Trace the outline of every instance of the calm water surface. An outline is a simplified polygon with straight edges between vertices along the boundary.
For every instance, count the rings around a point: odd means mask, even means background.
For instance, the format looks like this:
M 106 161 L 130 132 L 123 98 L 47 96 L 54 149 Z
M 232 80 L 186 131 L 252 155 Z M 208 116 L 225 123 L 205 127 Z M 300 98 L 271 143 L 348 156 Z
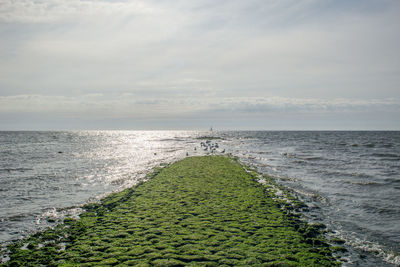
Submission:
M 113 191 L 117 191 L 137 183 L 153 168 L 162 163 L 169 163 L 189 156 L 208 154 L 200 146 L 199 136 L 212 134 L 222 139 L 212 141 L 219 144 L 218 152 L 225 151 L 239 157 L 242 161 L 258 168 L 260 172 L 273 176 L 280 183 L 294 190 L 299 198 L 305 201 L 311 210 L 305 214 L 307 220 L 326 223 L 332 231 L 331 235 L 344 239 L 349 252 L 343 256 L 345 266 L 386 266 L 400 265 L 400 156 L 400 132 L 221 132 L 147 131 L 79 131 L 75 132 L 0 132 L 0 242 L 5 243 L 58 222 L 66 215 L 76 216 L 81 212 L 80 205 L 95 200 Z

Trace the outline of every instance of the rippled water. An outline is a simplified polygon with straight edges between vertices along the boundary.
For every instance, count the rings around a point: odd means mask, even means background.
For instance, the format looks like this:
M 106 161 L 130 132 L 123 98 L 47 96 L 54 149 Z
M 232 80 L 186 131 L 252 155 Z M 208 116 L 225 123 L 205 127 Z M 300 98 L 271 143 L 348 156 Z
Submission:
M 257 166 L 260 171 L 274 177 L 282 184 L 294 190 L 311 208 L 308 215 L 310 220 L 322 221 L 335 231 L 331 233 L 347 241 L 351 253 L 347 254 L 348 265 L 373 266 L 382 266 L 388 263 L 400 265 L 400 132 L 229 132 L 220 134 L 226 139 L 225 144 L 232 149 L 232 153 L 240 157 L 243 161 Z
M 121 189 L 136 183 L 154 167 L 163 162 L 170 162 L 184 157 L 189 147 L 193 147 L 197 133 L 177 132 L 117 132 L 105 131 L 101 132 L 87 131 L 78 132 L 0 132 L 0 204 L 0 240 L 5 241 L 17 238 L 29 232 L 48 225 L 48 221 L 58 220 L 65 213 L 80 213 L 79 205 L 95 199 L 113 191 Z
M 400 132 L 213 132 L 213 136 L 219 136 L 219 151 L 225 150 L 249 164 L 256 166 L 260 171 L 276 178 L 278 182 L 294 190 L 311 208 L 306 215 L 310 221 L 322 221 L 333 230 L 331 234 L 345 239 L 349 252 L 345 257 L 344 265 L 357 266 L 368 266 L 400 264 L 400 172 Z M 79 131 L 75 132 L 0 132 L 0 241 L 4 242 L 20 237 L 56 222 L 66 214 L 79 214 L 82 204 L 136 183 L 153 168 L 161 163 L 169 163 L 189 155 L 199 155 L 209 153 L 201 148 L 198 137 L 209 133 L 200 132 L 146 131 L 140 132 L 118 131 Z

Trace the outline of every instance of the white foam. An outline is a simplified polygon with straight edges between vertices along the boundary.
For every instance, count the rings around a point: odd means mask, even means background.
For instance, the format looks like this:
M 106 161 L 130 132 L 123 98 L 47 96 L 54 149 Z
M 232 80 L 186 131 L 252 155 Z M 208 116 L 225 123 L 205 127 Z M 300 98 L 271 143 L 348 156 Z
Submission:
M 400 266 L 400 257 L 399 253 L 394 252 L 382 245 L 364 239 L 364 240 L 359 238 L 353 234 L 349 234 L 345 235 L 341 235 L 339 236 L 340 238 L 345 240 L 346 241 L 346 245 L 349 245 L 354 248 L 370 253 L 377 255 L 385 261 L 385 262 L 396 265 L 396 266 Z

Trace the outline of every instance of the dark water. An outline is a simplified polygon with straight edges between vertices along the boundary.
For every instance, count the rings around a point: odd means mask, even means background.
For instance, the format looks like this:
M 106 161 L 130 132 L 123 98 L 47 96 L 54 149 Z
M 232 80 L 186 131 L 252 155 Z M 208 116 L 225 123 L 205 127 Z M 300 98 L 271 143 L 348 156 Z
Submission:
M 391 266 L 400 264 L 400 132 L 213 132 L 212 134 L 220 137 L 218 151 L 224 150 L 237 156 L 243 161 L 276 178 L 278 182 L 293 189 L 310 207 L 310 211 L 305 215 L 309 221 L 323 221 L 332 231 L 331 235 L 343 238 L 350 252 L 343 256 L 345 266 Z M 168 163 L 185 157 L 187 152 L 192 156 L 210 153 L 201 149 L 198 137 L 209 133 L 200 132 L 146 131 L 140 132 L 118 131 L 80 131 L 76 132 L 0 132 L 0 239 L 3 243 L 23 236 L 58 221 L 67 214 L 78 215 L 82 204 L 136 183 L 153 168 L 161 163 Z

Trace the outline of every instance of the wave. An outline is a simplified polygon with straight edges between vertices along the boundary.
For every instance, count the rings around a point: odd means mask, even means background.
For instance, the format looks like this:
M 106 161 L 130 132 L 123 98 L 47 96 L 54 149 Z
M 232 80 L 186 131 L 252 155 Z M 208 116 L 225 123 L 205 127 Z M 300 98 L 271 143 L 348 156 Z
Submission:
M 400 183 L 400 179 L 399 177 L 396 177 L 392 178 L 387 178 L 382 181 L 389 183 L 390 184 L 398 184 Z
M 316 193 L 317 192 L 312 192 L 304 190 L 297 188 L 291 188 L 294 192 L 302 196 L 304 196 L 309 198 L 313 200 L 317 200 L 327 205 L 330 205 L 330 203 L 329 199 Z
M 296 157 L 296 154 L 295 153 L 291 153 L 286 152 L 282 153 L 282 156 L 289 157 L 287 158 Z
M 17 214 L 16 214 L 6 217 L 3 218 L 2 217 L 1 222 L 12 221 L 23 221 L 27 216 L 27 214 L 21 213 Z
M 373 153 L 369 155 L 372 156 L 377 157 L 387 160 L 398 160 L 400 159 L 400 155 L 392 153 Z
M 163 138 L 165 139 L 160 139 L 157 141 L 164 142 L 178 141 L 182 141 L 175 138 Z
M 282 181 L 298 182 L 299 180 L 299 179 L 291 177 L 285 177 L 277 176 L 276 178 Z
M 266 155 L 270 155 L 273 153 L 269 151 L 254 151 L 250 153 L 252 153 L 253 154 Z
M 315 161 L 324 160 L 326 159 L 320 156 L 298 156 L 297 158 L 301 160 L 310 161 Z
M 395 215 L 399 213 L 399 209 L 387 208 L 380 208 L 379 210 L 378 208 L 378 213 L 381 214 L 386 214 L 391 215 L 391 214 Z
M 350 172 L 352 173 L 347 173 L 345 174 L 352 177 L 365 178 L 372 178 L 372 176 L 368 174 L 364 173 L 356 172 Z
M 371 241 L 363 240 L 353 235 L 341 235 L 340 238 L 346 241 L 346 245 L 349 245 L 354 248 L 377 255 L 382 258 L 385 262 L 399 266 L 400 264 L 400 257 L 399 253 L 396 252 L 391 250 L 384 246 L 377 243 Z
M 371 143 L 367 143 L 362 145 L 365 147 L 370 148 L 376 147 L 374 146 L 377 144 Z
M 306 161 L 312 161 L 327 160 L 327 158 L 321 156 L 311 155 L 299 155 L 295 153 L 293 153 L 285 152 L 281 154 L 281 155 L 287 158 L 293 158 Z
M 0 172 L 22 172 L 34 170 L 31 168 L 0 168 Z
M 356 181 L 342 180 L 343 183 L 351 184 L 356 185 L 364 185 L 368 186 L 379 185 L 384 185 L 382 184 L 377 182 L 371 181 Z

